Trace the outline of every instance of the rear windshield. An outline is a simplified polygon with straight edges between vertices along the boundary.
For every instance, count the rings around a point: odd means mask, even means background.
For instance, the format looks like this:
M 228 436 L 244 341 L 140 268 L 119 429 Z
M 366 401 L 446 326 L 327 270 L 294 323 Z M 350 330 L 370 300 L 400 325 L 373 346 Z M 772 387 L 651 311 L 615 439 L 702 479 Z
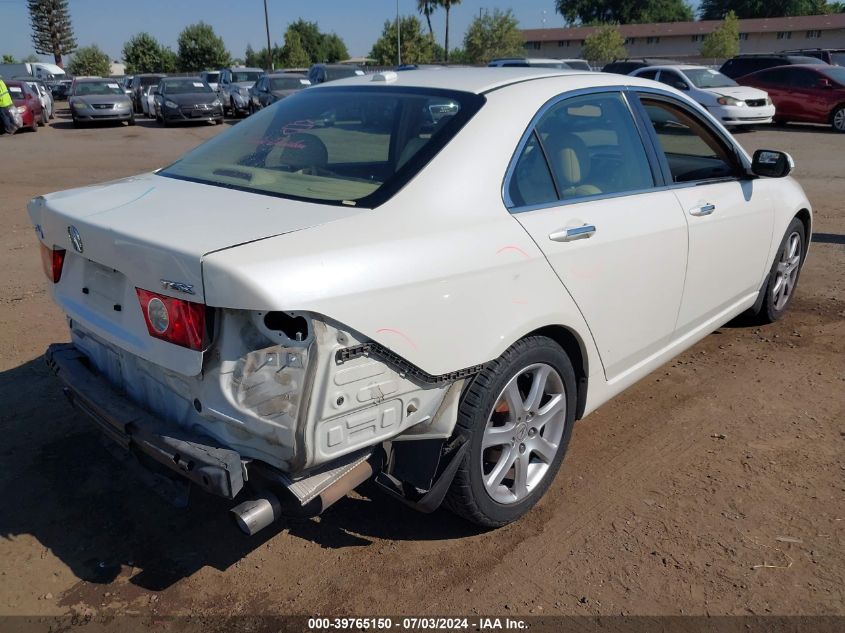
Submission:
M 261 111 L 192 151 L 159 173 L 164 176 L 287 198 L 374 208 L 391 197 L 441 149 L 482 106 L 485 97 L 468 93 L 416 88 L 348 87 L 301 91 L 270 108 Z
M 139 77 L 140 85 L 145 86 L 158 84 L 161 78 L 160 76 L 150 76 L 148 77 Z
M 831 55 L 831 63 L 840 66 L 845 66 L 845 52 L 832 52 Z
M 299 89 L 311 84 L 305 78 L 270 78 L 270 89 L 275 91 Z
M 218 82 L 219 77 L 219 73 L 217 72 L 210 72 L 205 74 L 206 81 L 210 83 L 214 83 Z
M 170 94 L 212 93 L 212 91 L 208 84 L 201 80 L 197 79 L 187 79 L 185 80 L 170 80 L 161 84 L 163 92 Z
M 232 71 L 232 83 L 252 82 L 254 83 L 264 73 L 260 71 L 245 72 L 243 71 Z
M 684 69 L 683 72 L 695 86 L 702 89 L 737 86 L 736 82 L 719 72 L 711 69 Z
M 75 85 L 73 96 L 96 95 L 105 95 L 110 94 L 121 95 L 125 94 L 123 90 L 117 82 L 106 81 L 100 82 L 80 82 Z

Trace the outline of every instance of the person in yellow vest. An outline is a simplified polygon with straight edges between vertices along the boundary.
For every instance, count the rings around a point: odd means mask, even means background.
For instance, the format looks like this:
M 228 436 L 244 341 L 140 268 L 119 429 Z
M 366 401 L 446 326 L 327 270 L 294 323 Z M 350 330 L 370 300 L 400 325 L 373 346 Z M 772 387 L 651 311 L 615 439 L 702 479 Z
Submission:
M 17 129 L 15 122 L 10 110 L 14 105 L 8 89 L 1 76 L 0 77 L 0 121 L 8 134 L 13 134 Z

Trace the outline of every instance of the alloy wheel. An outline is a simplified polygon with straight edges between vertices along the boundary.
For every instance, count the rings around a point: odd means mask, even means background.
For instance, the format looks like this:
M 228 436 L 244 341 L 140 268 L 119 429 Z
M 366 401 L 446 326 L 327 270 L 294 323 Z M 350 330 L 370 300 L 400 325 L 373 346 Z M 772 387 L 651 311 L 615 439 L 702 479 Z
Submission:
M 845 132 L 845 108 L 841 108 L 834 113 L 833 121 L 833 125 L 835 129 L 841 132 Z
M 539 363 L 524 368 L 510 380 L 499 395 L 486 424 L 482 438 L 482 477 L 486 491 L 497 503 L 514 505 L 528 496 L 547 475 L 559 449 L 566 425 L 567 402 L 563 380 L 558 372 L 549 364 Z
M 792 232 L 786 240 L 780 254 L 776 269 L 776 277 L 771 289 L 773 303 L 776 310 L 781 311 L 789 301 L 797 280 L 800 266 L 803 247 L 801 237 L 798 232 Z

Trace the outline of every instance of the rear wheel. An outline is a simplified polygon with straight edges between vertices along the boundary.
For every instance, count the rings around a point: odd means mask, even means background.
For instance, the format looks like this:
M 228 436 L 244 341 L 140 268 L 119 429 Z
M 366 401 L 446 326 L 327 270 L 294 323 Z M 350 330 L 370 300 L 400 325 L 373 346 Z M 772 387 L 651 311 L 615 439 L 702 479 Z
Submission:
M 771 269 L 766 286 L 764 299 L 757 317 L 760 322 L 771 323 L 781 318 L 785 313 L 790 303 L 796 289 L 804 259 L 805 245 L 805 229 L 803 223 L 797 218 L 793 218 L 783 238 Z
M 46 125 L 47 124 L 49 119 L 46 110 L 42 108 L 40 116 L 39 115 L 38 125 L 42 127 Z
M 128 120 L 128 125 L 131 126 L 135 126 L 136 124 L 136 123 L 134 115 Z
M 534 336 L 519 341 L 478 375 L 464 394 L 459 411 L 456 432 L 463 435 L 469 443 L 469 450 L 459 468 L 445 501 L 446 506 L 454 512 L 477 524 L 488 527 L 502 526 L 521 517 L 537 503 L 552 482 L 560 466 L 571 434 L 576 408 L 576 380 L 570 360 L 559 345 L 546 337 Z
M 835 131 L 841 133 L 845 133 L 845 105 L 844 105 L 837 108 L 834 112 L 831 119 L 832 126 Z

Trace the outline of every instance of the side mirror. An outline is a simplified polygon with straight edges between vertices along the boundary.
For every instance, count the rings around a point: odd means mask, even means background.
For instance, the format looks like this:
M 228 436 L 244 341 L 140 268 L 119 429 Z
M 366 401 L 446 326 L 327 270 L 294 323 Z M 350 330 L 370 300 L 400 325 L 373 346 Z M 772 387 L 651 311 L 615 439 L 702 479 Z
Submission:
M 826 78 L 823 78 L 819 80 L 818 85 L 819 87 L 828 89 L 833 88 L 833 84 L 830 80 Z
M 689 85 L 685 82 L 681 81 L 677 81 L 674 83 L 674 87 L 679 90 L 686 91 L 690 90 L 689 89 Z
M 776 178 L 782 178 L 788 176 L 794 168 L 794 162 L 791 156 L 787 153 L 774 150 L 767 150 L 761 149 L 754 152 L 752 163 L 752 172 L 758 176 Z

